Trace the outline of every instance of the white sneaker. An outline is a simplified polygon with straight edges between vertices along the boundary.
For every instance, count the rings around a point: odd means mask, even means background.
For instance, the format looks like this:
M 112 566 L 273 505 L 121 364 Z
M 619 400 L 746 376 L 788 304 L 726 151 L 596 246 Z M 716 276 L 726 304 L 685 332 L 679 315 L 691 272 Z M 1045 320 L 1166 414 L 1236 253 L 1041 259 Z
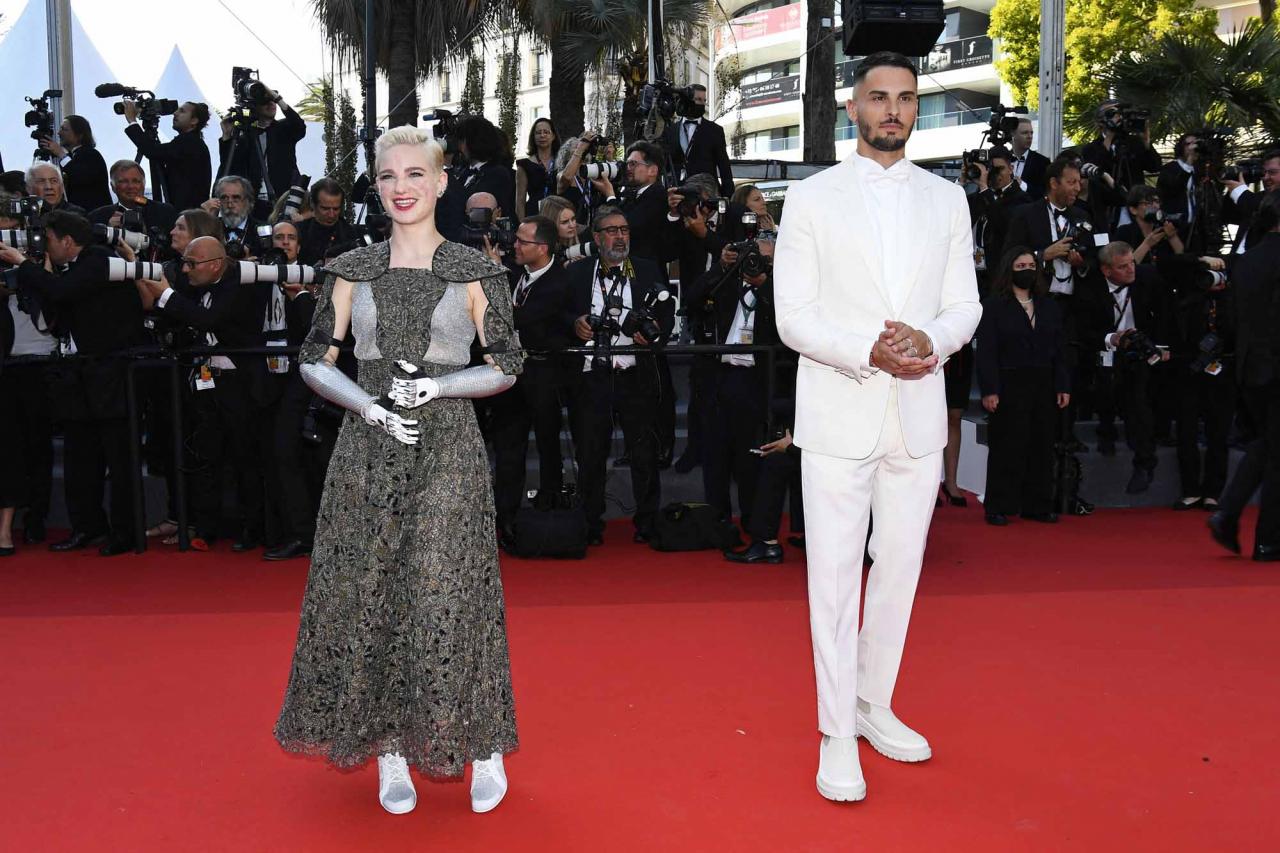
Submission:
M 390 753 L 378 756 L 379 780 L 379 800 L 384 809 L 393 814 L 406 814 L 416 807 L 416 793 L 409 774 L 407 762 L 399 753 Z
M 838 738 L 824 735 L 821 741 L 819 770 L 816 779 L 818 792 L 824 797 L 832 801 L 843 802 L 859 801 L 865 798 L 867 790 L 864 778 L 860 767 L 856 737 Z
M 471 800 L 473 812 L 483 813 L 493 810 L 501 802 L 508 790 L 508 781 L 504 770 L 502 754 L 494 752 L 489 760 L 479 760 L 472 762 Z
M 888 707 L 874 705 L 859 699 L 857 703 L 856 732 L 863 737 L 880 753 L 894 760 L 911 763 L 924 761 L 931 757 L 931 747 L 924 737 L 901 722 Z

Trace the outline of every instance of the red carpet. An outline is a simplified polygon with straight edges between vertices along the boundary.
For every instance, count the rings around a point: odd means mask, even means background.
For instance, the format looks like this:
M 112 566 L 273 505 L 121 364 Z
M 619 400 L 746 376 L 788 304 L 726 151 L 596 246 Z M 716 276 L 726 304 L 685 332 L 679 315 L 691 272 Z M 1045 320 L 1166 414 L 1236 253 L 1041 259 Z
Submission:
M 471 815 L 465 785 L 419 781 L 419 807 L 408 817 L 387 816 L 376 802 L 376 767 L 345 773 L 279 751 L 271 736 L 292 652 L 306 563 L 273 564 L 224 552 L 179 555 L 159 548 L 140 558 L 57 557 L 34 549 L 0 562 L 0 823 L 5 851 L 335 850 L 764 851 L 827 850 L 1276 850 L 1280 845 L 1278 628 L 1280 568 L 1226 556 L 1208 541 L 1201 514 L 1115 510 L 1048 528 L 1019 522 L 1004 530 L 987 529 L 977 509 L 939 509 L 894 708 L 933 741 L 935 759 L 922 765 L 899 765 L 861 747 L 870 796 L 858 805 L 831 805 L 814 792 L 817 738 L 802 559 L 794 550 L 781 567 L 746 568 L 725 564 L 715 554 L 667 555 L 613 543 L 583 563 L 504 561 L 522 750 L 507 761 L 513 790 L 495 813 Z

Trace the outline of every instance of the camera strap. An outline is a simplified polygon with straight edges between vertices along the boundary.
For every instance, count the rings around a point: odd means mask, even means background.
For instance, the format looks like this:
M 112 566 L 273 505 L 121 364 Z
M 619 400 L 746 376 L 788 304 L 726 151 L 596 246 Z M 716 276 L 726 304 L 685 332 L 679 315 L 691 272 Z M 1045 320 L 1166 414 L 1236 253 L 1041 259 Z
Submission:
M 1117 333 L 1125 315 L 1129 308 L 1131 300 L 1131 290 L 1128 287 L 1124 288 L 1125 293 L 1125 297 L 1123 301 L 1119 300 L 1116 293 L 1109 293 L 1116 311 L 1116 315 L 1113 321 L 1112 331 Z

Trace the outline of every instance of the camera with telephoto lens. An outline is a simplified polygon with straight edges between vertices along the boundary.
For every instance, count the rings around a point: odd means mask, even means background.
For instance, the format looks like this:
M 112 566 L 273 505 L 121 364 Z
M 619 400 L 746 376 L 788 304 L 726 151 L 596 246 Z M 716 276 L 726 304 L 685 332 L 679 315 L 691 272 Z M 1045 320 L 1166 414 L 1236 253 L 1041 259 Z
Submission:
M 678 216 L 685 218 L 694 218 L 697 214 L 700 206 L 704 215 L 708 215 L 719 208 L 720 199 L 716 197 L 702 199 L 700 190 L 697 186 L 686 185 L 675 188 L 674 192 L 682 196 L 676 211 Z
M 769 271 L 772 267 L 772 259 L 761 252 L 759 241 L 760 231 L 756 212 L 743 212 L 741 219 L 744 230 L 744 240 L 730 244 L 725 248 L 738 255 L 738 267 L 744 277 L 756 277 Z
M 1120 338 L 1117 348 L 1124 358 L 1132 362 L 1145 361 L 1150 365 L 1154 365 L 1162 360 L 1162 353 L 1158 346 L 1154 343 L 1146 332 L 1135 328 Z
M 491 245 L 505 254 L 514 248 L 516 225 L 510 218 L 505 217 L 493 218 L 494 209 L 476 207 L 467 212 L 463 230 L 464 244 L 483 251 L 486 236 Z
M 28 257 L 35 261 L 43 261 L 46 247 L 46 235 L 43 226 L 38 226 L 21 229 L 10 229 L 0 230 L 0 241 L 14 248 L 23 250 Z
M 281 213 L 281 219 L 290 220 L 299 214 L 306 200 L 307 190 L 310 183 L 310 176 L 298 174 L 296 179 L 287 191 L 285 201 Z
M 225 250 L 227 257 L 233 260 L 242 261 L 248 257 L 248 248 L 242 240 L 234 238 L 226 241 Z M 260 242 L 270 243 L 272 235 L 272 228 L 268 225 L 258 225 L 255 232 Z
M 1012 137 L 1023 117 L 1028 116 L 1028 108 L 1024 106 L 1006 107 L 1000 103 L 991 108 L 991 114 L 988 127 L 984 133 L 986 144 L 992 147 L 999 146 L 1006 146 L 1011 142 Z
M 34 158 L 51 161 L 55 159 L 53 153 L 39 146 L 39 142 L 43 139 L 51 139 L 55 137 L 56 131 L 54 124 L 53 115 L 49 108 L 48 99 L 53 98 L 61 98 L 63 93 L 61 89 L 49 89 L 44 91 L 42 95 L 34 98 L 26 96 L 25 100 L 31 105 L 32 109 L 26 112 L 24 118 L 24 126 L 33 128 L 30 137 L 37 142 L 37 147 L 34 153 Z
M 621 293 L 609 293 L 605 296 L 603 313 L 588 315 L 587 321 L 593 335 L 592 370 L 609 370 L 612 366 L 612 340 L 615 335 L 619 335 L 622 331 L 619 318 L 625 309 Z
M 93 234 L 98 243 L 106 246 L 113 247 L 119 242 L 123 242 L 136 252 L 147 251 L 151 246 L 151 239 L 148 234 L 117 227 L 113 227 L 103 224 L 94 224 L 93 229 Z
M 587 258 L 598 257 L 599 253 L 598 248 L 594 242 L 584 240 L 568 247 L 564 252 L 565 259 L 570 261 L 582 258 Z
M 1102 123 L 1105 129 L 1114 132 L 1117 136 L 1134 135 L 1140 135 L 1146 131 L 1150 114 L 1149 110 L 1141 109 L 1125 103 L 1120 103 L 1109 108 L 1103 115 Z
M 1225 181 L 1237 181 L 1247 184 L 1256 184 L 1262 181 L 1264 171 L 1263 162 L 1256 158 L 1247 158 L 1224 168 L 1221 177 Z
M 656 318 L 656 310 L 659 305 L 671 298 L 670 292 L 665 289 L 655 291 L 651 291 L 639 305 L 631 309 L 621 324 L 621 333 L 627 336 L 631 337 L 638 333 L 651 343 L 656 342 L 663 334 L 661 327 Z
M 1166 213 L 1158 208 L 1147 210 L 1143 217 L 1143 221 L 1152 225 L 1162 225 L 1165 221 L 1178 225 L 1182 223 L 1185 218 L 1185 214 L 1179 213 Z
M 157 98 L 153 91 L 126 86 L 116 83 L 105 83 L 95 87 L 95 95 L 100 98 L 109 98 L 122 97 L 123 101 L 113 105 L 113 113 L 123 116 L 125 112 L 125 101 L 133 102 L 137 106 L 139 122 L 145 127 L 154 129 L 158 125 L 160 117 L 172 115 L 178 110 L 179 104 L 176 100 Z
M 626 162 L 593 162 L 591 163 L 583 163 L 579 168 L 579 174 L 581 178 L 589 181 L 603 178 L 613 182 L 617 180 L 620 175 L 626 175 Z
M 670 121 L 676 114 L 687 115 L 695 100 L 695 94 L 692 87 L 676 87 L 666 79 L 660 78 L 650 83 L 645 83 L 641 91 L 638 113 L 644 117 L 655 111 L 663 120 Z
M 270 90 L 258 78 L 258 71 L 245 67 L 232 67 L 232 85 L 235 101 L 239 104 L 252 107 L 261 106 L 271 101 Z

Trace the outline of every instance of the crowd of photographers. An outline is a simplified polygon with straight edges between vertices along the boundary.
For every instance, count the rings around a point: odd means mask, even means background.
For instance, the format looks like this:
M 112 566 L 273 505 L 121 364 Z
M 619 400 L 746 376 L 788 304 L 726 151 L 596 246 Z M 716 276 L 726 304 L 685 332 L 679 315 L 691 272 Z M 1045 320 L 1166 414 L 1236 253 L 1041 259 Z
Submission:
M 992 122 L 996 145 L 966 154 L 962 180 L 970 194 L 976 266 L 985 301 L 974 353 L 948 364 L 948 404 L 956 421 L 969 393 L 974 364 L 983 406 L 990 414 L 986 520 L 1001 527 L 1014 515 L 1038 521 L 1056 521 L 1057 510 L 1087 514 L 1093 507 L 1071 489 L 1073 454 L 1090 449 L 1077 439 L 1076 420 L 1097 419 L 1096 452 L 1114 457 L 1122 423 L 1132 465 L 1125 491 L 1135 495 L 1151 488 L 1159 445 L 1176 446 L 1180 495 L 1174 510 L 1208 509 L 1216 538 L 1238 551 L 1235 531 L 1240 513 L 1260 480 L 1247 472 L 1238 487 L 1227 489 L 1228 449 L 1233 440 L 1247 447 L 1271 428 L 1263 385 L 1251 375 L 1269 356 L 1271 311 L 1244 311 L 1241 294 L 1272 289 L 1261 259 L 1269 250 L 1271 191 L 1280 186 L 1280 150 L 1227 165 L 1223 132 L 1180 135 L 1166 163 L 1152 145 L 1144 112 L 1112 101 L 1098 107 L 1098 137 L 1080 148 L 1065 150 L 1052 162 L 1031 150 L 1031 121 L 999 115 Z M 1273 558 L 1280 528 L 1261 533 L 1255 557 Z M 963 500 L 955 486 L 955 453 L 948 453 L 946 490 L 956 503 Z
M 126 96 L 118 111 L 146 162 L 103 163 L 87 122 L 70 115 L 25 173 L 6 173 L 0 204 L 0 251 L 9 310 L 1 313 L 4 474 L 0 478 L 0 553 L 10 548 L 15 509 L 24 506 L 23 540 L 41 542 L 49 507 L 54 425 L 63 434 L 69 534 L 54 550 L 99 546 L 104 556 L 131 550 L 134 501 L 125 356 L 147 348 L 162 360 L 190 347 L 221 347 L 220 354 L 185 355 L 176 388 L 162 370 L 137 369 L 136 388 L 146 466 L 167 480 L 167 519 L 146 533 L 175 541 L 182 479 L 193 548 L 229 535 L 237 552 L 264 547 L 268 560 L 309 554 L 322 483 L 342 415 L 307 390 L 292 359 L 269 348 L 297 344 L 307 332 L 325 259 L 387 235 L 374 196 L 299 175 L 294 150 L 306 127 L 279 95 L 237 68 L 237 106 L 222 123 L 217 180 L 199 131 L 211 120 L 207 105 L 165 103 L 113 84 L 105 94 Z M 621 147 L 590 132 L 562 141 L 549 118 L 535 120 L 519 160 L 501 131 L 484 118 L 435 114 L 450 179 L 435 216 L 444 237 L 471 245 L 508 269 L 515 320 L 530 359 L 514 388 L 477 406 L 495 461 L 495 500 L 500 541 L 519 552 L 521 512 L 571 509 L 585 517 L 587 544 L 603 541 L 609 462 L 629 468 L 635 541 L 662 537 L 661 469 L 700 470 L 711 515 L 727 522 L 736 503 L 750 544 L 725 555 L 742 562 L 781 562 L 780 521 L 789 495 L 793 544 L 804 543 L 798 448 L 791 445 L 792 389 L 773 315 L 772 252 L 777 227 L 758 188 L 734 185 L 722 129 L 704 116 L 706 90 L 691 86 L 661 137 Z M 1176 509 L 1214 509 L 1227 531 L 1243 506 L 1222 506 L 1230 430 L 1261 436 L 1269 426 L 1263 414 L 1236 409 L 1239 354 L 1233 270 L 1262 237 L 1254 224 L 1260 199 L 1248 186 L 1280 187 L 1280 152 L 1227 168 L 1219 136 L 1184 134 L 1167 164 L 1153 148 L 1140 113 L 1110 101 L 1098 110 L 1099 138 L 1050 162 L 1032 150 L 1032 124 L 1001 113 L 992 122 L 991 147 L 966 153 L 960 180 L 970 193 L 977 272 L 987 307 L 976 341 L 945 366 L 954 437 L 945 455 L 944 497 L 963 504 L 956 478 L 960 421 L 975 375 L 990 422 L 987 521 L 1004 526 L 1012 515 L 1053 522 L 1059 509 L 1087 514 L 1092 505 L 1069 489 L 1069 455 L 1087 449 L 1076 439 L 1075 420 L 1097 416 L 1097 451 L 1114 455 L 1121 420 L 1133 463 L 1129 492 L 1150 487 L 1160 442 L 1177 443 L 1182 496 Z M 688 370 L 688 443 L 675 460 L 675 371 Z M 665 350 L 677 343 L 734 347 L 680 361 Z M 176 138 L 162 145 L 152 134 L 157 114 L 172 114 Z M 567 485 L 561 436 L 567 425 L 577 473 Z M 537 483 L 525 482 L 530 434 L 538 461 Z M 148 173 L 164 181 L 163 202 L 147 195 Z M 1238 225 L 1234 243 L 1221 244 L 1225 223 Z
M 0 204 L 0 251 L 8 309 L 0 318 L 5 465 L 0 482 L 0 551 L 11 548 L 15 511 L 25 506 L 20 535 L 27 543 L 43 542 L 50 501 L 53 433 L 61 431 L 70 535 L 49 547 L 61 552 L 95 546 L 106 556 L 133 549 L 134 475 L 128 413 L 131 363 L 145 465 L 167 481 L 167 519 L 146 534 L 176 542 L 181 494 L 194 549 L 229 536 L 237 552 L 264 547 L 266 559 L 283 559 L 309 553 L 323 478 L 342 415 L 308 392 L 292 359 L 269 348 L 297 343 L 307 332 L 324 261 L 363 243 L 384 239 L 387 223 L 369 194 L 349 199 L 335 181 L 299 176 L 294 149 L 306 126 L 277 94 L 237 69 L 237 106 L 222 123 L 217 170 L 199 133 L 211 119 L 206 104 L 174 104 L 110 83 L 98 94 L 125 98 L 117 110 L 144 161 L 103 162 L 86 121 L 69 115 L 55 135 L 38 136 L 40 155 L 24 173 L 6 173 Z M 534 508 L 576 508 L 585 516 L 587 543 L 602 542 L 609 464 L 629 467 L 636 542 L 657 536 L 661 502 L 660 471 L 672 465 L 676 423 L 673 366 L 661 349 L 673 341 L 677 311 L 685 317 L 683 342 L 776 346 L 771 294 L 772 222 L 759 191 L 734 187 L 722 128 L 704 117 L 706 91 L 695 86 L 683 93 L 679 117 L 661 140 L 621 148 L 593 133 L 562 141 L 547 118 L 536 121 L 518 162 L 502 132 L 482 117 L 437 116 L 451 181 L 435 213 L 442 234 L 484 252 L 509 270 L 515 318 L 530 359 L 516 387 L 478 407 L 493 452 L 498 533 L 509 548 L 526 495 L 525 462 L 531 433 L 539 462 Z M 787 493 L 798 508 L 798 450 L 790 447 L 787 406 L 770 413 L 765 359 L 750 351 L 694 357 L 691 369 L 690 446 L 678 464 L 686 471 L 702 465 L 708 501 L 724 520 L 731 515 L 730 489 L 736 486 L 745 528 L 761 544 L 741 558 L 781 560 L 777 528 Z M 158 115 L 173 115 L 174 140 L 161 144 L 152 132 Z M 577 476 L 565 477 L 561 434 L 567 424 Z M 172 385 L 163 366 L 177 358 L 182 382 Z M 678 288 L 667 277 L 672 261 L 681 264 Z M 190 353 L 192 347 L 219 347 L 218 353 Z M 614 453 L 615 426 L 626 449 Z M 783 428 L 766 436 L 767 419 Z

